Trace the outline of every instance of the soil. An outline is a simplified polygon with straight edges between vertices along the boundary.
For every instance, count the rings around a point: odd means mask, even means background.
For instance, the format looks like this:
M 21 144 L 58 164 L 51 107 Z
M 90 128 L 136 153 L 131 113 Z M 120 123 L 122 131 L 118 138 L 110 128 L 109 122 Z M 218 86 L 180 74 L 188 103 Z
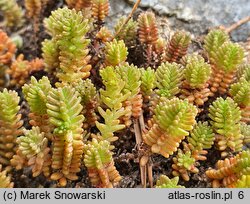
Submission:
M 122 132 L 118 133 L 120 138 L 114 145 L 117 147 L 114 150 L 114 159 L 116 167 L 120 174 L 123 178 L 118 187 L 123 188 L 136 188 L 140 187 L 140 174 L 138 160 L 135 149 L 135 140 L 133 132 L 133 128 L 128 128 Z M 44 27 L 41 20 L 49 16 L 52 10 L 63 6 L 63 0 L 55 0 L 50 2 L 40 17 L 40 21 L 39 32 L 34 32 L 31 19 L 26 19 L 25 25 L 21 29 L 16 31 L 16 32 L 20 34 L 23 39 L 23 47 L 17 53 L 23 53 L 26 59 L 33 59 L 36 57 L 41 57 L 41 43 L 44 39 L 49 38 L 49 35 L 45 33 Z M 211 187 L 211 184 L 205 175 L 205 171 L 210 167 L 214 167 L 217 160 L 221 158 L 219 153 L 215 148 L 208 150 L 207 160 L 200 162 L 199 170 L 199 174 L 192 174 L 188 182 L 184 181 L 180 178 L 179 184 L 191 188 L 202 188 Z M 34 178 L 32 175 L 30 168 L 26 168 L 18 171 L 14 170 L 12 173 L 14 183 L 16 188 L 21 188 L 58 187 L 56 182 L 50 180 L 42 175 Z M 156 181 L 162 173 L 172 178 L 171 171 L 172 159 L 174 155 L 167 159 L 159 155 L 153 155 L 152 157 L 154 182 Z M 68 181 L 67 186 L 65 187 L 87 188 L 91 186 L 87 173 L 86 168 L 82 166 L 78 181 Z M 23 116 L 25 127 L 29 127 L 27 115 L 29 111 L 26 103 L 22 100 L 21 107 L 21 112 Z M 198 116 L 200 120 L 206 120 L 207 118 L 206 109 L 207 111 L 209 101 L 204 107 L 205 111 Z M 40 78 L 47 73 L 42 71 L 33 74 L 38 78 Z M 140 61 L 140 59 L 132 59 L 129 55 L 129 60 L 136 62 Z M 19 0 L 18 3 L 23 6 L 23 0 Z M 11 34 L 14 32 L 9 30 L 7 34 Z M 17 90 L 20 96 L 21 96 L 20 90 Z

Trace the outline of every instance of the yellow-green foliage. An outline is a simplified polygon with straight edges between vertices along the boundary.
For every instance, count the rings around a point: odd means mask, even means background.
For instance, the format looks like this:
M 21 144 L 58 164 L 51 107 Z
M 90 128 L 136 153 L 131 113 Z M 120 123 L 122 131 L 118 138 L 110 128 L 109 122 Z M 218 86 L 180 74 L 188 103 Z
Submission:
M 191 88 L 200 88 L 204 87 L 205 83 L 209 80 L 211 73 L 211 68 L 209 64 L 205 62 L 204 58 L 201 57 L 201 56 L 193 54 L 194 55 L 189 55 L 187 58 L 187 62 L 185 68 L 185 72 L 184 74 L 187 81 Z
M 236 83 L 231 85 L 229 92 L 232 96 L 235 102 L 241 106 L 250 106 L 250 81 L 246 81 L 243 77 L 239 82 Z
M 201 123 L 203 122 L 198 122 L 194 127 L 189 137 L 188 138 L 188 142 L 192 145 L 195 150 L 210 149 L 212 146 L 214 142 L 215 138 L 215 134 L 214 134 L 212 129 L 208 124 L 207 122 Z
M 101 99 L 104 104 L 108 106 L 109 109 L 113 110 L 117 110 L 121 108 L 122 106 L 122 102 L 126 100 L 130 94 L 130 93 L 123 94 L 122 91 L 123 90 L 125 86 L 125 82 L 122 79 L 120 75 L 116 72 L 114 67 L 109 66 L 104 69 L 100 70 L 100 74 L 102 78 L 103 83 L 105 86 L 105 90 L 103 89 L 100 90 Z
M 17 138 L 17 141 L 19 150 L 21 150 L 22 154 L 26 156 L 28 158 L 30 158 L 38 154 L 43 151 L 44 148 L 47 147 L 48 141 L 43 132 L 40 132 L 40 131 L 39 127 L 34 127 L 30 130 L 24 130 L 24 136 L 21 136 Z
M 178 152 L 176 156 L 176 165 L 180 168 L 186 169 L 187 170 L 191 170 L 191 169 L 195 163 L 195 158 L 192 157 L 191 151 L 188 151 L 184 152 L 180 149 L 178 149 Z
M 249 82 L 250 80 L 250 64 L 242 64 L 244 65 L 240 65 L 237 71 L 237 79 L 240 80 L 242 79 L 243 81 L 243 79 Z
M 113 158 L 112 157 L 112 153 L 110 150 L 110 143 L 107 141 L 101 141 L 99 142 L 95 139 L 94 139 L 86 145 L 84 147 L 84 162 L 89 172 L 90 179 L 93 186 L 98 187 L 112 187 L 118 183 L 121 179 L 121 178 L 118 172 L 114 166 Z
M 89 29 L 89 20 L 85 19 L 82 13 L 71 10 L 65 7 L 66 8 L 60 8 L 52 12 L 51 16 L 45 20 L 45 27 L 52 37 L 53 43 L 48 41 L 42 45 L 46 47 L 42 51 L 49 51 L 49 53 L 44 53 L 43 57 L 50 57 L 44 60 L 52 64 L 57 61 L 54 57 L 58 55 L 59 67 L 60 68 L 56 74 L 60 81 L 65 82 L 72 82 L 77 81 L 90 75 L 90 65 L 88 65 L 88 60 L 89 60 L 87 47 L 90 41 L 91 40 L 85 39 L 85 35 Z M 53 58 L 49 54 L 54 50 L 58 50 L 58 53 L 52 54 Z
M 100 169 L 104 168 L 105 164 L 109 164 L 112 160 L 112 153 L 109 149 L 109 142 L 105 141 L 98 142 L 96 139 L 93 139 L 92 142 L 87 145 L 84 146 L 85 150 L 84 161 L 85 165 L 89 168 L 95 168 Z
M 132 97 L 139 93 L 141 83 L 140 79 L 141 75 L 140 71 L 136 66 L 132 65 L 124 64 L 126 65 L 122 65 L 116 68 L 117 73 L 119 74 L 121 78 L 125 83 L 125 85 L 122 91 L 125 94 L 130 93 L 130 97 Z
M 16 123 L 17 122 L 18 122 L 16 117 L 20 108 L 20 106 L 18 106 L 20 99 L 17 93 L 17 92 L 5 89 L 4 88 L 3 92 L 0 92 L 0 120 L 8 125 L 11 125 Z
M 222 137 L 220 141 L 218 142 L 220 151 L 224 150 L 228 147 L 235 151 L 240 151 L 242 146 L 242 137 L 240 133 L 240 126 L 239 122 L 241 118 L 241 112 L 239 108 L 235 102 L 230 98 L 224 99 L 220 97 L 210 105 L 209 109 L 209 113 L 208 116 L 209 116 L 211 120 L 210 122 L 212 126 L 216 133 L 220 134 Z
M 236 186 L 238 188 L 250 188 L 250 175 L 244 175 L 237 181 Z
M 123 40 L 116 41 L 118 40 L 115 39 L 111 42 L 107 42 L 105 48 L 105 63 L 106 65 L 110 65 L 114 66 L 119 65 L 125 62 L 127 58 L 128 52 L 127 53 L 127 48 Z
M 52 179 L 56 180 L 65 177 L 73 180 L 77 179 L 76 173 L 80 171 L 81 161 L 83 150 L 83 134 L 82 123 L 84 119 L 84 116 L 80 114 L 82 110 L 81 99 L 75 89 L 70 86 L 66 86 L 56 89 L 52 89 L 49 93 L 47 103 L 47 112 L 50 117 L 50 122 L 55 126 L 54 133 L 54 139 L 53 141 L 54 145 L 52 159 L 52 168 L 55 169 L 62 170 L 62 175 L 58 175 L 59 173 L 52 174 Z M 59 181 L 64 185 L 66 185 L 64 181 Z
M 104 119 L 104 124 L 97 122 L 96 123 L 97 128 L 100 130 L 101 134 L 100 140 L 101 139 L 103 140 L 114 141 L 118 139 L 117 137 L 112 137 L 114 136 L 114 132 L 122 129 L 126 126 L 125 125 L 121 125 L 120 122 L 119 118 L 124 115 L 126 114 L 126 112 L 122 106 L 122 102 L 123 102 L 127 99 L 130 94 L 130 92 L 123 94 L 122 90 L 123 90 L 125 86 L 125 82 L 122 80 L 120 75 L 115 71 L 114 67 L 105 67 L 107 68 L 101 70 L 100 72 L 101 78 L 102 76 L 103 83 L 105 86 L 105 90 L 103 89 L 100 90 L 101 99 L 104 104 L 109 108 L 105 111 L 100 107 L 98 107 L 98 110 L 101 115 Z
M 81 104 L 83 107 L 82 113 L 86 119 L 83 126 L 85 129 L 89 127 L 95 126 L 95 122 L 97 121 L 97 116 L 95 111 L 96 111 L 98 105 L 99 99 L 98 94 L 96 88 L 89 78 L 85 80 L 81 80 L 78 82 L 73 83 L 72 86 L 80 93 L 81 99 Z
M 22 88 L 22 90 L 26 100 L 27 100 L 31 111 L 35 113 L 42 114 L 46 114 L 47 112 L 46 104 L 47 100 L 47 96 L 49 92 L 52 88 L 49 80 L 47 77 L 44 77 L 38 81 L 37 81 L 35 77 L 32 76 L 31 78 L 31 82 L 28 86 L 28 84 L 25 84 Z
M 178 88 L 180 87 L 183 76 L 183 70 L 182 66 L 175 63 L 171 63 L 173 64 L 166 62 L 168 63 L 162 63 L 157 69 L 155 73 L 156 79 L 157 79 L 156 83 L 156 87 L 160 90 L 157 90 L 157 94 L 161 96 L 164 96 L 168 98 L 172 98 L 174 96 L 179 93 L 180 89 Z
M 177 136 L 186 136 L 190 133 L 189 132 L 187 132 L 192 130 L 195 123 L 195 117 L 197 113 L 197 111 L 196 107 L 191 104 L 186 100 L 181 100 L 177 98 L 175 98 L 171 100 L 166 100 L 160 101 L 160 103 L 156 106 L 154 118 L 157 123 L 166 133 L 174 137 Z
M 97 121 L 96 124 L 97 127 L 101 133 L 101 135 L 100 139 L 103 140 L 107 140 L 110 142 L 116 141 L 119 138 L 114 136 L 114 132 L 121 130 L 126 127 L 124 126 L 126 125 L 120 124 L 119 118 L 126 114 L 126 111 L 122 108 L 116 111 L 112 111 L 109 109 L 108 108 L 105 112 L 101 107 L 98 107 L 98 110 L 100 114 L 103 118 L 104 120 L 104 124 Z
M 178 185 L 179 179 L 179 177 L 175 177 L 171 179 L 170 179 L 165 175 L 161 175 L 159 179 L 158 179 L 156 184 L 156 188 L 185 188 L 184 186 Z
M 162 97 L 154 110 L 153 125 L 149 131 L 144 133 L 142 136 L 145 143 L 150 146 L 153 153 L 157 153 L 162 155 L 167 158 L 175 152 L 180 143 L 189 133 L 188 131 L 192 130 L 195 123 L 195 118 L 198 111 L 197 111 L 196 107 L 191 104 L 186 100 L 181 100 L 177 98 L 174 98 L 170 100 Z
M 250 125 L 245 124 L 247 123 L 241 122 L 240 124 L 240 128 L 242 136 L 243 136 L 243 140 L 244 144 L 246 144 L 250 143 Z
M 78 134 L 83 131 L 81 129 L 81 124 L 84 119 L 83 115 L 79 115 L 82 109 L 82 107 L 80 103 L 81 99 L 79 96 L 79 93 L 75 91 L 72 87 L 66 86 L 65 87 L 56 89 L 52 89 L 49 93 L 47 103 L 47 113 L 49 114 L 50 118 L 50 122 L 56 127 L 54 131 L 57 135 L 65 136 L 66 137 L 71 137 L 73 133 L 74 134 Z
M 135 41 L 136 37 L 137 29 L 137 25 L 138 25 L 136 21 L 133 21 L 133 19 L 130 19 L 121 29 L 121 27 L 124 23 L 126 21 L 126 17 L 121 17 L 123 18 L 120 18 L 115 26 L 115 30 L 117 33 L 120 29 L 120 31 L 118 35 L 116 35 L 116 39 L 124 41 L 126 45 L 129 45 Z
M 81 104 L 84 106 L 92 100 L 95 100 L 95 97 L 97 97 L 97 93 L 96 88 L 93 83 L 92 83 L 90 79 L 85 79 L 87 80 L 80 80 L 79 82 L 75 83 L 72 84 L 75 89 L 80 93 L 81 99 Z
M 2 171 L 2 166 L 0 163 L 0 188 L 12 188 L 14 185 L 13 181 L 12 183 L 11 181 L 11 177 L 7 175 L 7 171 L 6 170 Z
M 23 25 L 24 21 L 24 13 L 21 7 L 17 4 L 16 0 L 0 0 L 0 11 L 2 11 L 4 18 L 4 24 L 8 27 L 19 27 Z
M 215 54 L 213 58 L 214 62 L 215 65 L 217 69 L 222 70 L 227 73 L 229 72 L 236 71 L 237 67 L 242 63 L 244 55 L 244 51 L 242 47 L 239 45 L 235 43 L 229 42 L 225 42 L 221 47 L 217 48 Z
M 56 44 L 56 40 L 49 40 L 45 39 L 42 43 L 42 51 L 43 51 L 42 55 L 44 59 L 45 66 L 45 70 L 51 73 L 52 73 L 58 68 L 60 63 L 59 58 L 59 50 L 57 45 Z
M 155 89 L 156 84 L 156 80 L 155 71 L 149 67 L 146 69 L 140 69 L 141 73 L 141 90 L 144 96 L 145 95 L 150 95 L 153 91 L 154 87 Z
M 220 48 L 224 43 L 229 41 L 229 37 L 224 31 L 220 30 L 213 30 L 209 32 L 209 33 L 205 38 L 204 43 L 205 43 L 204 47 L 208 54 L 209 58 L 209 59 L 214 65 L 215 61 L 216 60 L 214 60 L 216 56 L 218 48 Z
M 22 131 L 21 127 L 23 123 L 21 120 L 21 114 L 18 114 L 19 110 L 20 110 L 19 101 L 20 99 L 15 91 L 7 91 L 7 89 L 4 89 L 3 92 L 0 92 L 0 156 L 1 154 L 0 162 L 5 165 L 9 164 L 10 160 L 15 152 L 16 148 L 16 140 L 17 136 L 21 135 Z
M 48 140 L 45 136 L 45 133 L 40 131 L 40 129 L 37 125 L 36 127 L 32 127 L 32 129 L 30 130 L 24 130 L 24 135 L 17 138 L 18 148 L 16 155 L 15 154 L 13 158 L 11 161 L 12 166 L 15 166 L 16 169 L 20 169 L 24 166 L 31 166 L 33 178 L 39 175 L 43 172 L 43 173 L 47 178 L 50 174 L 51 158 L 50 152 L 50 148 L 48 146 Z
M 250 150 L 248 149 L 244 151 L 243 151 L 236 155 L 237 165 L 235 165 L 235 169 L 234 170 L 239 176 L 239 177 L 243 175 L 250 175 Z

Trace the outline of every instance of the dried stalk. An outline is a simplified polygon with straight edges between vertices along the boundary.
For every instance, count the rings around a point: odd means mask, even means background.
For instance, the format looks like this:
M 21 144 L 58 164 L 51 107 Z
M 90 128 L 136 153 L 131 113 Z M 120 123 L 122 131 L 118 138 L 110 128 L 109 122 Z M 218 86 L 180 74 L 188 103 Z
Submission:
M 242 25 L 250 21 L 250 16 L 246 16 L 248 17 L 245 17 L 237 22 L 228 27 L 222 26 L 221 27 L 225 32 L 229 34 L 230 33 L 234 30 L 241 26 Z

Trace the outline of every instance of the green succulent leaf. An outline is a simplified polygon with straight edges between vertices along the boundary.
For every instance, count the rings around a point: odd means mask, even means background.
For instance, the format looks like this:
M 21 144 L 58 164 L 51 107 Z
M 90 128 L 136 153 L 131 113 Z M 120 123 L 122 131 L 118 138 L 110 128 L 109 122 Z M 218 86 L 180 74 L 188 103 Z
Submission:
M 120 75 L 116 72 L 114 67 L 109 66 L 104 69 L 100 70 L 100 74 L 102 78 L 103 82 L 103 83 L 105 86 L 105 90 L 103 89 L 100 90 L 101 99 L 105 105 L 106 105 L 112 110 L 117 110 L 121 108 L 122 106 L 122 102 L 126 100 L 130 94 L 129 92 L 125 94 L 122 93 L 122 89 L 123 90 L 125 86 L 125 82 L 122 79 Z
M 128 53 L 127 48 L 123 40 L 116 41 L 118 40 L 115 39 L 111 42 L 107 42 L 105 47 L 105 51 L 106 61 L 105 60 L 106 65 L 110 65 L 115 66 L 119 65 L 125 62 L 127 58 Z
M 141 73 L 141 90 L 144 95 L 150 95 L 153 91 L 153 90 L 156 86 L 156 80 L 155 71 L 149 67 L 146 69 L 140 69 Z
M 31 157 L 36 155 L 42 151 L 47 145 L 48 141 L 43 132 L 40 132 L 40 128 L 38 127 L 32 127 L 32 129 L 30 130 L 24 130 L 24 136 L 21 136 L 17 138 L 17 143 L 19 144 L 19 148 L 23 155 L 24 155 L 28 158 L 32 158 Z
M 40 114 L 46 114 L 47 110 L 46 104 L 47 102 L 47 97 L 49 92 L 52 88 L 49 79 L 46 77 L 44 77 L 38 81 L 32 75 L 31 79 L 31 83 L 28 85 L 29 84 L 25 84 L 22 88 L 25 98 L 28 102 L 30 108 L 32 112 Z
M 179 177 L 175 177 L 171 179 L 170 179 L 165 175 L 161 175 L 159 179 L 157 180 L 156 184 L 156 188 L 185 188 L 184 186 L 178 185 L 179 179 Z
M 224 43 L 229 41 L 229 37 L 224 31 L 217 29 L 210 31 L 208 35 L 205 38 L 204 43 L 205 43 L 204 47 L 208 54 L 210 60 L 214 65 L 217 52 L 218 48 L 220 48 Z
M 231 85 L 229 92 L 232 96 L 235 102 L 240 105 L 243 106 L 250 106 L 250 81 L 246 81 L 244 78 L 237 83 Z
M 180 89 L 178 88 L 180 87 L 183 76 L 183 70 L 182 66 L 175 63 L 164 63 L 160 66 L 158 67 L 155 73 L 156 79 L 156 87 L 160 90 L 157 90 L 157 94 L 161 96 L 164 96 L 168 98 L 172 98 L 174 96 L 179 93 Z
M 119 74 L 121 78 L 125 83 L 125 85 L 122 91 L 124 94 L 131 93 L 130 96 L 131 97 L 132 97 L 138 94 L 140 90 L 141 81 L 140 80 L 141 75 L 140 71 L 136 66 L 132 65 L 131 65 L 125 64 L 127 65 L 123 65 L 116 67 L 116 70 L 118 74 Z
M 194 127 L 194 128 L 191 133 L 192 134 L 188 137 L 188 141 L 195 149 L 199 150 L 206 149 L 210 149 L 212 146 L 214 142 L 215 138 L 215 134 L 213 133 L 213 129 L 209 126 L 207 122 L 201 123 L 203 122 L 198 122 Z
M 192 130 L 195 123 L 195 117 L 197 113 L 197 108 L 191 104 L 186 100 L 181 100 L 177 98 L 172 98 L 174 99 L 168 100 L 164 99 L 156 106 L 154 118 L 161 128 L 166 131 L 169 135 L 176 136 L 185 136 L 189 134 L 189 132 L 187 132 Z
M 103 169 L 105 165 L 109 164 L 112 160 L 112 153 L 110 150 L 110 144 L 109 142 L 104 140 L 99 142 L 95 139 L 94 139 L 86 145 L 84 147 L 84 151 L 85 153 L 84 158 L 84 162 L 86 166 L 86 167 L 91 168 Z
M 192 88 L 202 88 L 209 79 L 211 75 L 211 68 L 209 64 L 205 62 L 204 58 L 201 57 L 201 56 L 193 54 L 194 55 L 190 55 L 187 57 L 187 61 L 184 73 L 185 77 L 185 78 L 191 87 Z
M 235 136 L 240 134 L 240 129 L 239 122 L 241 118 L 241 112 L 239 108 L 235 102 L 230 98 L 228 98 L 224 99 L 220 97 L 215 101 L 213 103 L 209 108 L 209 112 L 208 116 L 210 117 L 211 121 L 210 123 L 217 133 L 225 136 L 230 137 Z
M 244 52 L 243 48 L 239 45 L 235 43 L 229 42 L 227 42 L 222 45 L 222 46 L 218 48 L 214 57 L 214 62 L 216 67 L 221 70 L 225 71 L 226 73 L 234 71 L 236 71 L 238 66 L 243 62 Z

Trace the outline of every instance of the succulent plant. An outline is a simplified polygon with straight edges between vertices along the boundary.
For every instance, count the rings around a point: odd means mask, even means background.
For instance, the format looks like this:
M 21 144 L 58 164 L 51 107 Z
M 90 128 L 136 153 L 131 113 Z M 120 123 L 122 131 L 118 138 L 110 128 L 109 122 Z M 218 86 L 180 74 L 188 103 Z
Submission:
M 250 64 L 243 64 L 239 66 L 236 74 L 238 82 L 240 79 L 245 80 L 249 82 L 250 80 Z
M 193 103 L 198 106 L 202 106 L 208 99 L 208 97 L 212 95 L 211 92 L 208 87 L 209 86 L 208 81 L 210 79 L 211 73 L 211 68 L 209 64 L 205 62 L 204 58 L 203 58 L 199 55 L 193 54 L 185 57 L 185 58 L 184 80 L 182 84 L 181 94 L 180 98 L 184 99 L 186 98 L 192 103 Z
M 238 188 L 250 188 L 250 175 L 244 175 L 237 181 L 236 186 Z
M 45 19 L 45 27 L 52 37 L 51 43 L 47 40 L 43 45 L 43 49 L 45 61 L 50 69 L 59 64 L 58 70 L 56 74 L 60 81 L 65 83 L 69 82 L 69 83 L 77 81 L 86 78 L 90 75 L 90 71 L 91 67 L 88 63 L 89 59 L 87 47 L 90 41 L 84 37 L 89 29 L 88 20 L 84 18 L 83 14 L 67 8 L 60 8 L 55 11 L 54 10 L 49 18 Z M 51 53 L 54 51 L 58 51 L 55 53 Z
M 11 181 L 11 177 L 7 175 L 7 171 L 6 170 L 2 170 L 2 166 L 0 163 L 0 188 L 12 188 L 14 185 L 13 181 L 12 183 Z
M 215 138 L 215 134 L 213 133 L 213 129 L 209 126 L 207 122 L 198 122 L 194 127 L 190 135 L 187 139 L 189 143 L 190 144 L 192 145 L 192 149 L 195 150 L 210 149 L 214 143 Z
M 151 151 L 162 155 L 167 158 L 175 152 L 180 143 L 189 133 L 188 131 L 192 130 L 195 123 L 195 117 L 197 113 L 197 109 L 193 105 L 189 104 L 187 100 L 181 100 L 177 98 L 170 99 L 172 100 L 163 99 L 158 104 L 155 109 L 155 113 L 152 126 L 150 130 L 142 135 L 144 142 L 151 147 Z
M 92 2 L 92 0 L 66 0 L 67 5 L 71 8 L 73 8 L 77 10 L 77 11 L 88 8 L 91 8 Z
M 219 160 L 216 165 L 216 169 L 210 169 L 206 171 L 206 175 L 211 179 L 213 179 L 213 187 L 221 187 L 219 186 L 226 187 L 236 187 L 241 180 L 243 176 L 249 175 L 250 171 L 250 154 L 249 150 L 247 150 L 239 153 L 235 156 L 229 159 L 227 158 L 224 160 Z
M 15 45 L 4 31 L 0 30 L 0 64 L 8 64 L 10 62 L 14 55 L 16 51 L 16 47 Z
M 25 84 L 29 77 L 31 73 L 42 70 L 43 68 L 43 60 L 38 58 L 35 59 L 31 61 L 24 60 L 24 55 L 22 54 L 20 54 L 17 58 L 12 64 L 10 68 L 6 70 L 6 73 L 10 75 L 11 77 L 10 83 L 12 86 L 17 85 L 15 86 L 20 87 Z
M 156 80 L 155 71 L 149 67 L 146 69 L 141 69 L 141 91 L 144 96 L 149 96 L 152 94 L 154 87 L 155 89 L 156 84 Z
M 115 38 L 118 40 L 123 40 L 127 46 L 128 46 L 134 43 L 135 39 L 136 39 L 136 35 L 137 31 L 138 23 L 132 19 L 131 19 L 124 25 L 123 25 L 126 20 L 126 17 L 121 17 L 123 18 L 120 18 L 115 26 L 115 32 L 118 32 L 119 30 L 118 36 L 117 34 Z
M 250 142 L 250 125 L 245 124 L 247 123 L 241 122 L 240 125 L 241 133 L 243 137 L 243 144 L 249 144 Z
M 50 122 L 55 126 L 54 133 L 52 156 L 52 167 L 55 171 L 51 176 L 51 180 L 59 180 L 60 186 L 65 186 L 67 182 L 66 183 L 66 178 L 71 180 L 75 180 L 78 178 L 76 174 L 80 171 L 81 161 L 82 156 L 83 152 L 83 134 L 82 123 L 84 119 L 84 116 L 80 114 L 82 110 L 81 99 L 78 93 L 72 87 L 68 86 L 64 86 L 57 89 L 53 89 L 49 92 L 46 105 L 47 107 L 47 112 L 50 118 Z
M 97 20 L 97 21 L 101 21 L 101 23 L 105 19 L 109 12 L 109 0 L 92 0 L 92 14 L 93 18 Z
M 0 163 L 6 166 L 10 164 L 10 160 L 13 156 L 15 153 L 17 147 L 16 146 L 16 138 L 22 134 L 22 128 L 23 122 L 21 119 L 21 114 L 19 114 L 20 106 L 18 105 L 20 100 L 19 96 L 18 96 L 17 92 L 5 89 L 0 93 L 0 155 L 1 155 L 0 159 Z
M 106 55 L 105 60 L 105 64 L 108 65 L 116 66 L 122 64 L 126 61 L 127 57 L 128 54 L 127 49 L 123 41 L 122 40 L 118 41 L 115 39 L 111 42 L 107 42 L 105 48 L 105 53 Z
M 22 87 L 22 89 L 24 96 L 28 103 L 31 111 L 29 114 L 30 121 L 28 122 L 33 126 L 37 126 L 42 130 L 40 131 L 44 132 L 46 137 L 50 139 L 52 138 L 52 126 L 49 122 L 49 117 L 47 113 L 47 105 L 46 107 L 48 93 L 50 92 L 52 88 L 49 79 L 46 77 L 44 77 L 38 81 L 33 77 L 31 77 L 31 81 L 30 85 L 26 84 Z
M 230 98 L 224 99 L 220 97 L 215 101 L 213 103 L 209 108 L 209 112 L 208 116 L 209 116 L 211 120 L 210 122 L 213 128 L 218 135 L 216 135 L 216 141 L 218 145 L 220 151 L 222 151 L 222 155 L 226 154 L 225 150 L 228 146 L 232 151 L 236 152 L 241 150 L 242 148 L 242 142 L 243 142 L 241 133 L 240 132 L 240 126 L 239 122 L 241 118 L 241 112 L 239 108 L 235 102 Z
M 182 31 L 178 31 L 176 32 L 175 32 L 170 41 L 167 47 L 166 53 L 165 60 L 169 62 L 174 62 L 178 63 L 183 56 L 186 55 L 188 48 L 188 47 L 191 42 L 191 38 L 189 34 Z
M 95 126 L 95 122 L 97 121 L 97 116 L 95 112 L 97 109 L 97 107 L 99 99 L 98 94 L 96 88 L 89 78 L 78 82 L 73 83 L 72 86 L 80 93 L 81 99 L 81 105 L 83 106 L 82 113 L 84 116 L 86 120 L 84 122 L 84 126 L 83 124 L 84 129 Z
M 34 127 L 30 130 L 24 130 L 24 136 L 21 136 L 17 138 L 18 148 L 19 154 L 15 155 L 11 161 L 12 166 L 19 166 L 22 161 L 22 160 L 26 159 L 28 160 L 27 165 L 32 167 L 33 178 L 39 175 L 43 172 L 44 175 L 48 177 L 50 175 L 51 155 L 49 154 L 50 150 L 48 146 L 48 140 L 42 131 L 41 133 L 39 127 Z M 19 157 L 24 157 L 22 158 Z
M 107 27 L 103 26 L 96 35 L 96 38 L 100 40 L 101 42 L 106 43 L 107 43 L 113 39 L 113 35 L 109 29 Z M 112 50 L 110 54 L 111 55 L 116 55 L 116 53 L 112 53 Z M 120 54 L 122 50 L 118 50 L 118 51 Z M 109 47 L 108 49 L 110 49 Z M 111 60 L 112 62 L 112 59 Z M 114 62 L 114 59 L 113 60 Z
M 116 72 L 115 71 L 114 67 L 105 67 L 107 68 L 101 70 L 100 73 L 103 80 L 103 82 L 105 86 L 105 90 L 103 89 L 100 90 L 100 96 L 103 103 L 108 107 L 105 112 L 102 107 L 98 107 L 98 110 L 100 114 L 104 119 L 104 123 L 96 122 L 96 127 L 100 130 L 101 134 L 102 135 L 98 138 L 101 140 L 107 140 L 110 142 L 112 142 L 118 139 L 117 137 L 114 137 L 114 132 L 122 129 L 125 128 L 125 125 L 121 124 L 119 118 L 126 114 L 127 112 L 123 107 L 123 102 L 129 97 L 130 93 L 130 92 L 123 94 L 122 90 L 124 89 L 125 83 L 122 79 L 120 75 Z
M 112 157 L 112 153 L 109 146 L 111 144 L 107 141 L 101 141 L 99 142 L 95 139 L 94 139 L 86 145 L 84 147 L 84 162 L 88 170 L 89 175 L 90 179 L 91 182 L 94 187 L 98 187 L 109 188 L 114 186 L 118 184 L 121 179 L 121 177 L 116 169 L 114 165 L 114 162 Z
M 184 188 L 184 186 L 178 185 L 179 179 L 179 177 L 175 177 L 171 179 L 170 179 L 165 175 L 161 175 L 159 179 L 158 179 L 156 184 L 156 188 Z
M 24 21 L 24 13 L 21 7 L 17 4 L 16 0 L 0 0 L 0 11 L 4 12 L 3 13 L 4 18 L 4 22 L 5 26 L 10 27 L 20 27 L 23 25 Z
M 187 171 L 191 171 L 193 173 L 198 173 L 199 170 L 195 167 L 195 158 L 193 158 L 191 152 L 189 151 L 183 152 L 183 151 L 179 149 L 177 154 L 176 157 L 173 158 L 174 163 L 172 166 L 172 168 L 175 170 L 171 173 L 175 176 L 179 176 L 180 174 L 184 180 L 187 181 L 190 179 Z
M 156 87 L 159 89 L 155 92 L 160 96 L 163 96 L 168 98 L 172 98 L 173 97 L 180 92 L 180 87 L 183 76 L 183 70 L 182 66 L 175 63 L 162 63 L 157 69 L 155 73 L 156 79 Z
M 129 124 L 127 126 L 133 122 L 130 121 L 130 117 L 129 115 L 133 116 L 135 118 L 139 118 L 140 115 L 142 110 L 141 111 L 142 105 L 142 96 L 140 93 L 139 95 L 141 82 L 140 80 L 141 74 L 140 70 L 135 66 L 133 65 L 123 65 L 125 66 L 120 66 L 116 68 L 116 70 L 121 77 L 122 79 L 125 83 L 125 85 L 122 91 L 125 94 L 130 93 L 130 95 L 126 101 L 124 103 L 124 108 L 130 110 L 130 112 L 125 115 L 128 116 L 125 120 L 125 125 L 128 121 Z
M 214 63 L 212 67 L 212 76 L 210 81 L 211 91 L 215 93 L 218 92 L 222 94 L 226 93 L 228 88 L 230 85 L 234 80 L 238 66 L 242 63 L 244 54 L 243 48 L 238 45 L 238 44 L 230 42 L 226 42 L 220 46 L 216 51 L 214 55 L 213 62 Z
M 241 117 L 242 115 L 241 121 L 249 123 L 250 121 L 250 82 L 243 78 L 238 82 L 236 83 L 231 85 L 229 92 L 232 97 L 237 104 L 238 104 L 241 110 Z
M 144 43 L 150 45 L 154 45 L 157 41 L 159 37 L 158 34 L 158 30 L 154 13 L 150 12 L 144 12 L 143 14 L 142 12 L 138 18 L 138 27 L 139 39 L 141 43 Z
M 204 47 L 208 54 L 210 62 L 213 64 L 215 63 L 215 59 L 218 48 L 220 48 L 224 43 L 229 41 L 229 37 L 224 31 L 217 29 L 213 30 L 211 30 L 205 38 L 204 41 Z

